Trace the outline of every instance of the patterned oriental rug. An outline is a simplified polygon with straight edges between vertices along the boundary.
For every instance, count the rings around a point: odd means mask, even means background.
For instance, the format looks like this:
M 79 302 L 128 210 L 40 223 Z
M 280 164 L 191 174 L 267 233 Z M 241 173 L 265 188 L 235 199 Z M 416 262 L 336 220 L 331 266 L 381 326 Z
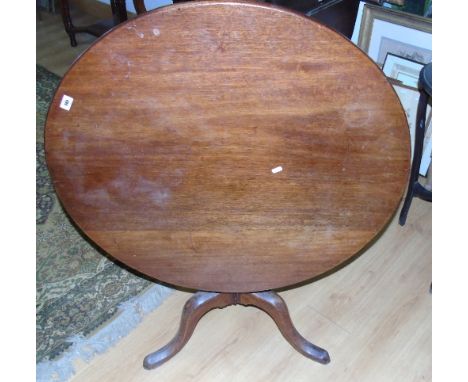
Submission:
M 73 361 L 78 358 L 88 361 L 97 353 L 101 353 L 131 331 L 141 320 L 143 316 L 155 309 L 170 293 L 171 289 L 135 275 L 114 262 L 84 238 L 71 222 L 61 206 L 54 192 L 45 161 L 44 148 L 44 127 L 47 110 L 61 78 L 37 65 L 36 72 L 36 265 L 36 372 L 37 381 L 66 381 L 74 374 Z

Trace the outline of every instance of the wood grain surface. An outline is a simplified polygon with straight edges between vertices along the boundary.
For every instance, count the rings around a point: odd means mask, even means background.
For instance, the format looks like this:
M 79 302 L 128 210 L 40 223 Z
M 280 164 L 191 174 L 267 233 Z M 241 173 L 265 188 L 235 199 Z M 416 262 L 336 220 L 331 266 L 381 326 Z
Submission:
M 202 316 L 214 309 L 240 304 L 246 306 L 254 306 L 269 314 L 276 324 L 285 339 L 300 353 L 308 358 L 320 363 L 325 364 L 330 363 L 330 357 L 327 351 L 313 344 L 302 337 L 293 324 L 286 304 L 282 298 L 276 292 L 270 291 L 250 293 L 228 293 L 196 292 L 186 303 L 183 309 L 181 321 L 178 332 L 170 342 L 158 350 L 147 355 L 144 360 L 143 364 L 146 369 L 153 369 L 161 365 L 166 362 L 174 356 L 184 347 L 191 337 L 196 326 Z
M 58 196 L 74 221 L 89 237 L 113 257 L 151 277 L 180 286 L 217 292 L 250 292 L 282 287 L 314 277 L 339 265 L 364 247 L 385 225 L 394 212 L 403 193 L 409 168 L 409 133 L 403 108 L 378 67 L 362 52 L 343 37 L 324 26 L 293 12 L 255 3 L 215 1 L 183 3 L 149 12 L 121 25 L 103 37 L 75 62 L 60 84 L 50 108 L 46 128 L 46 157 Z M 69 112 L 59 107 L 64 94 L 74 99 Z M 280 165 L 283 171 L 271 172 Z

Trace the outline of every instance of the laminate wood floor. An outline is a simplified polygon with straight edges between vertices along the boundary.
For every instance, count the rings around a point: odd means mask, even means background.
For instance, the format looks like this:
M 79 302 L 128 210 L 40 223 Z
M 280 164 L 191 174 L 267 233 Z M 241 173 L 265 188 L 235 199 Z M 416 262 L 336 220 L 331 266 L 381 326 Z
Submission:
M 97 38 L 93 36 L 85 33 L 80 33 L 76 35 L 78 46 L 72 47 L 68 36 L 65 31 L 60 14 L 52 14 L 45 12 L 40 12 L 40 20 L 36 20 L 36 62 L 50 71 L 60 76 L 63 76 L 75 59 L 91 45 Z M 85 14 L 77 9 L 72 9 L 72 19 L 75 26 L 84 26 L 96 22 L 96 18 L 92 16 Z
M 297 328 L 306 338 L 329 351 L 332 361 L 324 366 L 309 360 L 293 350 L 283 338 L 268 315 L 255 308 L 236 306 L 210 312 L 202 318 L 190 341 L 180 353 L 159 368 L 149 371 L 142 369 L 142 361 L 145 355 L 166 344 L 177 330 L 182 307 L 191 294 L 177 291 L 143 321 L 133 332 L 104 354 L 96 357 L 90 364 L 77 363 L 77 373 L 72 382 L 107 381 L 309 381 L 403 382 L 431 380 L 431 295 L 428 290 L 431 283 L 431 205 L 415 199 L 405 227 L 399 227 L 396 216 L 389 227 L 375 244 L 353 262 L 330 276 L 300 287 L 280 292 L 287 303 L 293 320 Z
M 94 358 L 89 364 L 76 362 L 77 372 L 72 382 L 161 381 L 259 381 L 407 382 L 431 380 L 431 317 L 432 295 L 428 292 L 431 281 L 431 204 L 414 199 L 405 228 L 397 224 L 397 215 L 379 239 L 358 258 L 342 269 L 324 278 L 296 288 L 279 292 L 287 303 L 294 323 L 303 336 L 329 351 L 332 361 L 324 366 L 307 359 L 292 349 L 283 338 L 268 315 L 252 307 L 235 306 L 209 312 L 200 322 L 187 346 L 170 361 L 155 370 L 147 371 L 142 368 L 142 361 L 145 355 L 166 344 L 177 331 L 182 307 L 191 294 L 177 291 L 152 313 L 133 331 L 105 353 Z M 84 34 L 78 35 L 78 48 L 72 48 L 58 15 L 43 14 L 42 20 L 37 22 L 37 63 L 62 76 L 75 58 L 94 41 L 94 37 Z M 78 13 L 73 21 L 87 23 L 95 19 Z

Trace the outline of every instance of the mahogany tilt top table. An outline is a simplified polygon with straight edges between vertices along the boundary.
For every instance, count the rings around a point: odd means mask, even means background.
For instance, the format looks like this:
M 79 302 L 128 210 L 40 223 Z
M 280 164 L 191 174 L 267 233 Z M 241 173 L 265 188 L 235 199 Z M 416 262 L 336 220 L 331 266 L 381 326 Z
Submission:
M 101 38 L 76 61 L 58 87 L 48 114 L 45 137 L 46 158 L 57 193 L 68 213 L 86 235 L 113 257 L 148 276 L 175 285 L 200 290 L 185 305 L 179 332 L 168 345 L 146 357 L 144 367 L 155 368 L 179 351 L 189 339 L 199 318 L 210 309 L 234 304 L 255 305 L 270 314 L 287 340 L 301 353 L 324 364 L 330 361 L 327 352 L 302 338 L 292 324 L 284 301 L 272 290 L 305 281 L 332 269 L 355 255 L 382 230 L 398 206 L 406 184 L 410 155 L 409 134 L 405 114 L 392 88 L 378 67 L 360 50 L 336 32 L 299 14 L 259 3 L 210 1 L 184 3 L 158 9 L 126 22 Z

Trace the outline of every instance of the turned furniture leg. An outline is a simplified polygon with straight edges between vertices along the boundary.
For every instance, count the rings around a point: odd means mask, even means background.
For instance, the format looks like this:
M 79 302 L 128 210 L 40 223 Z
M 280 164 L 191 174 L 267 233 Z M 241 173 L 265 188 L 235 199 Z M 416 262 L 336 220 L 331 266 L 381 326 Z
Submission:
M 408 213 L 414 197 L 418 197 L 427 201 L 432 201 L 432 192 L 424 188 L 419 182 L 419 171 L 421 163 L 423 151 L 425 131 L 426 129 L 426 117 L 427 105 L 429 96 L 423 89 L 420 95 L 417 112 L 415 132 L 415 140 L 412 166 L 409 179 L 407 192 L 404 203 L 399 216 L 399 225 L 404 226 L 406 222 Z
M 145 357 L 143 365 L 145 369 L 152 369 L 157 367 L 167 361 L 180 351 L 190 338 L 200 318 L 209 311 L 216 308 L 223 308 L 227 306 L 236 304 L 256 306 L 270 315 L 277 325 L 284 338 L 299 352 L 305 356 L 325 365 L 331 361 L 327 351 L 309 342 L 301 336 L 295 328 L 292 322 L 285 302 L 278 294 L 272 291 L 267 292 L 249 293 L 224 293 L 198 292 L 187 301 L 184 307 L 178 332 L 175 336 L 167 345 Z
M 70 8 L 68 0 L 60 0 L 62 18 L 66 32 L 69 35 L 71 44 L 73 47 L 77 46 L 76 33 L 88 33 L 98 37 L 109 30 L 110 28 L 119 24 L 127 20 L 126 4 L 125 0 L 110 0 L 112 15 L 112 19 L 109 23 L 107 20 L 98 22 L 88 26 L 75 27 L 72 21 L 70 13 Z
M 144 0 L 133 0 L 133 3 L 136 11 L 138 15 L 147 12 L 144 2 Z
M 69 36 L 72 47 L 76 47 L 77 43 L 74 31 L 74 27 L 71 19 L 69 5 L 68 0 L 61 0 L 60 2 L 62 19 L 63 21 L 66 32 Z
M 197 292 L 185 303 L 183 310 L 179 329 L 175 337 L 166 345 L 157 351 L 150 354 L 145 357 L 143 365 L 145 369 L 152 369 L 157 367 L 171 358 L 180 351 L 190 338 L 193 333 L 195 327 L 201 317 L 209 311 L 216 308 L 222 308 L 233 304 L 233 294 L 202 292 Z
M 117 25 L 125 21 L 128 19 L 125 0 L 111 0 L 111 9 L 113 17 L 114 25 Z

